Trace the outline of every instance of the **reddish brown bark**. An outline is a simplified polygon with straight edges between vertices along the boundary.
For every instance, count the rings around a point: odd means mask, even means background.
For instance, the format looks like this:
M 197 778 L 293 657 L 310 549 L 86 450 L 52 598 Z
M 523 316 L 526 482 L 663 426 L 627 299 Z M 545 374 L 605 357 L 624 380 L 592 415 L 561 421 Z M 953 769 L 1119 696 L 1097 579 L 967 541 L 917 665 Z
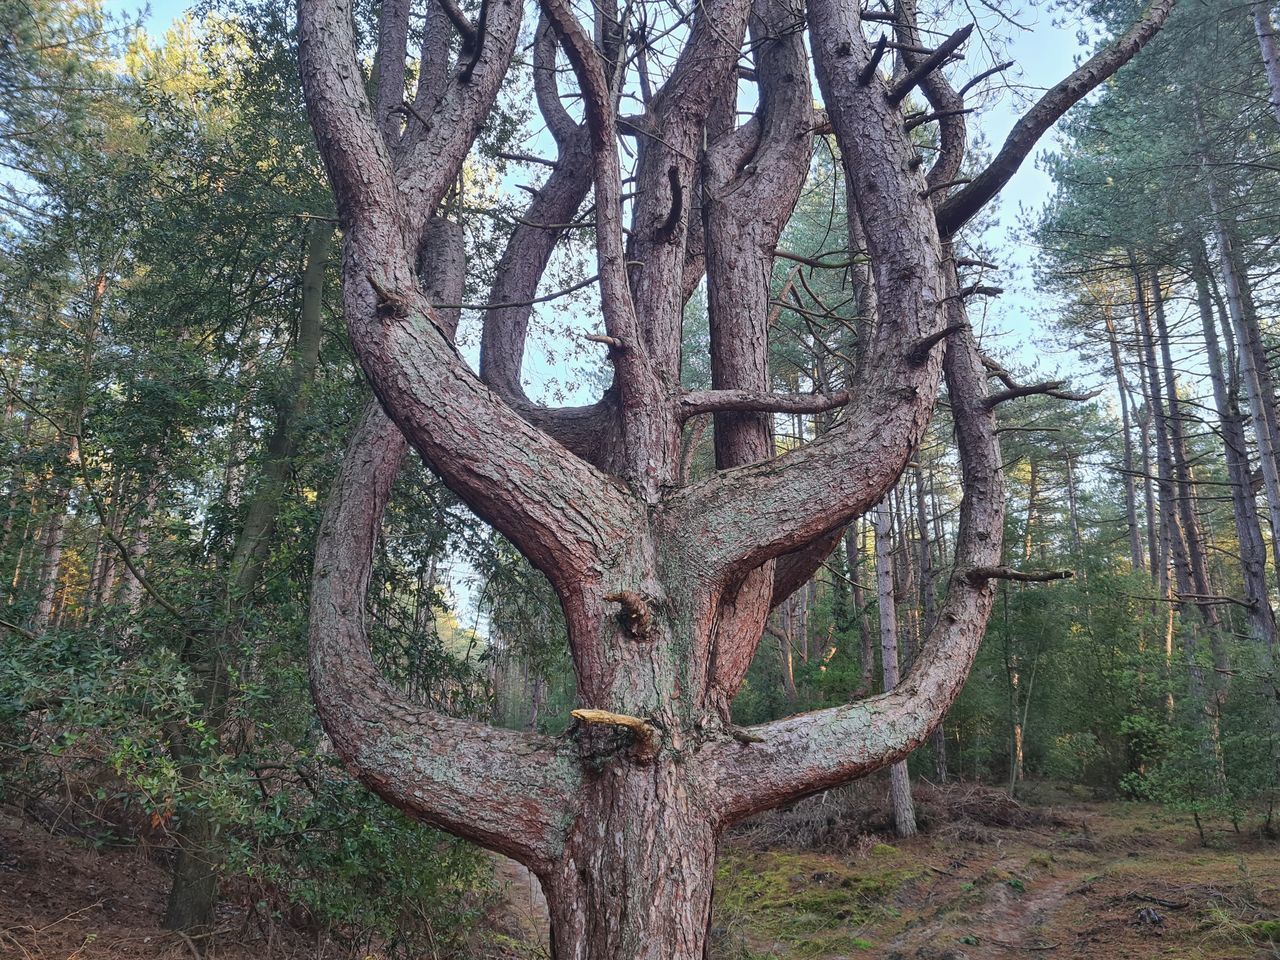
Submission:
M 342 0 L 301 0 L 299 29 L 306 100 L 344 228 L 344 302 L 352 343 L 379 401 L 355 432 L 318 543 L 312 622 L 312 675 L 318 708 L 339 752 L 375 791 L 412 814 L 523 861 L 542 879 L 550 905 L 555 956 L 593 960 L 701 960 L 704 952 L 717 836 L 729 822 L 899 761 L 930 733 L 961 688 L 989 614 L 1004 514 L 999 453 L 983 363 L 969 328 L 951 250 L 938 219 L 947 174 L 964 160 L 964 115 L 947 116 L 938 162 L 926 176 L 899 106 L 902 92 L 875 75 L 855 0 L 711 0 L 696 7 L 663 83 L 642 75 L 643 116 L 619 116 L 627 70 L 649 68 L 623 10 L 604 2 L 588 25 L 565 0 L 544 0 L 534 46 L 536 93 L 560 155 L 501 260 L 486 319 L 480 378 L 453 350 L 451 326 L 425 291 L 434 260 L 421 256 L 424 228 L 454 179 L 510 66 L 523 10 L 517 0 L 490 0 L 484 27 L 450 68 L 430 17 L 416 105 L 399 129 L 383 78 L 400 78 L 400 7 L 384 5 L 377 100 L 370 107 L 354 52 L 349 9 Z M 584 712 L 569 737 L 555 740 L 450 718 L 407 703 L 376 672 L 363 633 L 364 595 L 379 518 L 405 447 L 401 434 L 443 481 L 547 575 L 562 602 Z M 901 475 L 933 412 L 944 367 L 966 481 L 954 567 L 945 602 L 907 677 L 885 695 L 740 732 L 728 722 L 728 706 L 760 641 L 769 611 L 810 578 L 850 522 L 881 500 Z M 870 262 L 863 299 L 869 327 L 846 393 L 830 395 L 819 370 L 815 397 L 771 395 L 768 358 L 771 273 L 778 239 L 805 181 L 816 123 L 802 24 L 806 22 L 814 69 L 850 190 L 849 234 Z M 525 397 L 519 383 L 528 309 L 561 229 L 583 203 L 589 169 L 602 323 L 615 383 L 596 405 L 571 411 L 540 408 Z M 1135 53 L 1168 11 L 1163 0 L 1132 34 L 1043 99 L 990 180 L 964 204 L 982 206 L 1055 116 Z M 711 326 L 712 389 L 689 394 L 679 380 L 684 303 L 705 270 Z M 681 461 L 684 420 L 701 411 L 715 416 L 716 473 L 690 484 Z M 840 410 L 819 438 L 775 457 L 770 411 Z M 583 108 L 581 127 L 561 109 L 553 72 L 557 45 L 571 67 Z M 745 46 L 757 92 L 754 116 L 738 124 L 733 97 Z M 912 66 L 928 98 L 963 102 L 922 60 Z M 619 138 L 633 139 L 636 153 L 625 206 Z M 899 4 L 902 36 L 918 37 L 913 6 Z

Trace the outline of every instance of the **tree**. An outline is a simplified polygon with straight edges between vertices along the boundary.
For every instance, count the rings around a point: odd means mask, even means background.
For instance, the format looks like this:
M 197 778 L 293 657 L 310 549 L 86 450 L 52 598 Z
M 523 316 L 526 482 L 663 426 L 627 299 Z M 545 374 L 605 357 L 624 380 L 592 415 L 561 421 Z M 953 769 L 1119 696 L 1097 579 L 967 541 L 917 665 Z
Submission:
M 779 0 L 713 0 L 668 24 L 657 11 L 599 5 L 589 26 L 562 0 L 544 0 L 533 46 L 533 89 L 559 154 L 512 237 L 490 294 L 479 377 L 458 356 L 451 323 L 428 293 L 445 259 L 422 250 L 451 212 L 444 204 L 503 84 L 519 80 L 512 65 L 524 9 L 519 2 L 484 2 L 474 20 L 448 2 L 429 9 L 413 98 L 405 100 L 409 0 L 382 3 L 370 95 L 360 68 L 351 6 L 342 0 L 301 0 L 298 33 L 306 102 L 344 230 L 343 295 L 351 341 L 377 396 L 350 444 L 318 542 L 312 601 L 312 686 L 335 749 L 392 805 L 528 864 L 546 889 L 557 957 L 698 959 L 704 955 L 717 836 L 731 822 L 898 761 L 926 738 L 961 688 L 988 617 L 999 567 L 1003 501 L 994 408 L 1029 389 L 986 395 L 987 370 L 966 320 L 965 298 L 982 291 L 961 282 L 954 233 L 993 199 L 1053 121 L 1131 58 L 1160 28 L 1174 3 L 1156 0 L 1133 27 L 1036 102 L 986 169 L 955 190 L 965 152 L 964 99 L 939 70 L 970 34 L 968 27 L 924 54 L 914 3 L 865 17 L 852 0 L 812 0 L 805 11 Z M 449 487 L 547 576 L 564 610 L 582 707 L 573 736 L 556 740 L 448 717 L 402 700 L 380 676 L 368 653 L 363 611 L 376 530 L 407 441 Z M 882 499 L 904 470 L 929 420 L 944 372 L 964 471 L 965 496 L 947 598 L 909 676 L 883 696 L 738 731 L 727 715 L 772 608 L 808 579 L 851 521 Z M 766 363 L 773 250 L 804 182 L 814 131 L 831 128 L 851 198 L 848 228 L 873 276 L 863 357 L 846 393 L 770 394 Z M 586 408 L 543 409 L 524 397 L 518 379 L 531 302 L 555 242 L 591 187 L 600 309 L 615 382 L 599 402 Z M 682 307 L 706 272 L 713 387 L 689 392 L 680 385 Z M 717 472 L 686 485 L 679 469 L 683 423 L 697 413 L 714 414 Z M 769 413 L 841 408 L 842 417 L 823 435 L 775 457 Z M 939 130 L 939 153 L 927 173 L 903 115 L 907 95 L 919 85 Z M 902 68 L 886 78 L 877 69 L 888 43 L 870 43 L 863 25 L 891 21 Z M 757 102 L 751 121 L 737 125 L 734 95 L 744 46 Z M 572 66 L 583 119 L 565 110 L 557 84 L 557 49 Z M 626 197 L 619 137 L 636 142 Z M 813 111 L 806 31 L 825 111 Z M 642 101 L 642 115 L 620 115 L 623 95 Z

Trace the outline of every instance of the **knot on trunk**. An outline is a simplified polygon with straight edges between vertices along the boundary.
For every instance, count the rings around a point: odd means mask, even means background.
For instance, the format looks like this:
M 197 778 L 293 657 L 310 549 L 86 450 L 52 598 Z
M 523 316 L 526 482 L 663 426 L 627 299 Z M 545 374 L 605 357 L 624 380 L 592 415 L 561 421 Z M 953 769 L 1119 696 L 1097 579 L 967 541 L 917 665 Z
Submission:
M 597 709 L 574 709 L 570 714 L 580 724 L 578 741 L 583 748 L 584 759 L 597 769 L 602 769 L 609 758 L 624 749 L 629 748 L 636 760 L 643 762 L 650 760 L 655 756 L 658 745 L 658 730 L 644 718 Z
M 410 314 L 410 307 L 407 301 L 394 291 L 387 289 L 370 273 L 367 278 L 376 295 L 376 311 L 379 318 L 386 319 L 404 319 Z
M 628 635 L 637 640 L 647 640 L 651 637 L 653 626 L 653 615 L 649 600 L 635 591 L 622 590 L 606 595 L 603 599 L 607 602 L 620 604 L 622 608 L 618 615 L 618 620 Z

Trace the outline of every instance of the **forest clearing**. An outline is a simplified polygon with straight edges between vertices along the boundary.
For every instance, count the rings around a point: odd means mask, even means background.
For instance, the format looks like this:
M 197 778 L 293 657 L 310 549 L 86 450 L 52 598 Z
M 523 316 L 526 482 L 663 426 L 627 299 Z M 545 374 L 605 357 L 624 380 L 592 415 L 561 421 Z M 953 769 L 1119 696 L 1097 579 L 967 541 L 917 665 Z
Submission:
M 870 823 L 878 806 L 866 791 L 839 791 L 745 825 L 721 854 L 710 960 L 963 960 L 967 958 L 1084 957 L 1105 960 L 1175 957 L 1184 960 L 1262 960 L 1280 953 L 1280 867 L 1271 845 L 1233 832 L 1215 834 L 1202 844 L 1189 817 L 1174 817 L 1152 804 L 1102 802 L 1081 797 L 1060 786 L 1032 782 L 1021 804 L 997 790 L 961 784 L 917 791 L 924 832 L 906 841 L 894 839 L 890 823 Z M 0 869 L 12 894 L 0 908 L 0 943 L 5 954 L 40 960 L 167 960 L 191 956 L 191 945 L 161 924 L 166 893 L 166 871 L 136 850 L 101 850 L 7 816 L 0 824 Z M 468 945 L 469 955 L 487 960 L 532 960 L 548 956 L 546 907 L 525 873 L 501 869 L 484 897 L 487 922 Z M 251 908 L 232 893 L 220 912 L 221 936 L 199 955 L 226 960 L 337 956 L 343 949 L 304 924 L 289 925 Z
M 1036 957 L 1239 959 L 1280 955 L 1280 19 L 1274 0 L 154 0 L 0 0 L 0 955 L 378 960 L 967 960 Z

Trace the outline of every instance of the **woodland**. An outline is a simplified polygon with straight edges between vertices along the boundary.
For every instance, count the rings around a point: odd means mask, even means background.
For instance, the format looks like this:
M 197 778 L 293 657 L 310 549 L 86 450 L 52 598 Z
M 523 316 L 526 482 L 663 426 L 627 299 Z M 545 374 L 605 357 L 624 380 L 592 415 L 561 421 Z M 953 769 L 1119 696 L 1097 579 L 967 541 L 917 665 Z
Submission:
M 1194 957 L 1273 956 L 1280 938 L 1280 386 L 1280 12 L 1266 0 L 1059 0 L 1051 5 L 928 0 L 208 0 L 156 19 L 105 0 L 0 0 L 0 891 L 24 891 L 0 917 L 0 956 L 541 957 L 586 960 L 1020 956 L 1001 929 L 1030 930 L 1099 883 L 1125 937 L 1195 934 Z M 107 893 L 72 902 L 74 857 L 120 866 L 119 889 L 152 890 L 154 931 L 105 937 Z M 951 931 L 919 912 L 934 882 L 1000 892 Z M 1010 52 L 1027 37 L 1072 55 L 1063 75 L 1033 83 Z M 1017 209 L 1000 191 L 1034 167 L 1048 186 Z M 1068 955 L 1057 928 L 1019 948 Z M 518 929 L 513 888 L 526 890 L 533 932 Z M 1163 955 L 1127 943 L 1099 957 Z

